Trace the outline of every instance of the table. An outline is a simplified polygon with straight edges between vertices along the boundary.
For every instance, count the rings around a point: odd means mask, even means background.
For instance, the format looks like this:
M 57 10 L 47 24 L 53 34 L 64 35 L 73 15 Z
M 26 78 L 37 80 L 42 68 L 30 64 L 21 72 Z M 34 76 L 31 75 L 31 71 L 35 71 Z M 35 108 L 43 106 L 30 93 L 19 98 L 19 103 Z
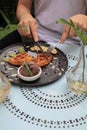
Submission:
M 84 95 L 76 95 L 70 91 L 70 90 L 67 84 L 66 77 L 66 73 L 65 73 L 62 78 L 48 85 L 35 87 L 18 86 L 12 85 L 11 88 L 10 92 L 5 101 L 1 104 L 0 105 L 0 129 L 3 130 L 60 130 L 68 130 L 66 129 L 75 130 L 85 130 L 87 126 L 87 97 L 84 93 Z M 80 47 L 76 45 L 70 43 L 68 44 L 61 45 L 59 44 L 56 46 L 60 49 L 67 55 L 68 59 L 68 68 L 69 68 L 76 64 L 78 57 Z

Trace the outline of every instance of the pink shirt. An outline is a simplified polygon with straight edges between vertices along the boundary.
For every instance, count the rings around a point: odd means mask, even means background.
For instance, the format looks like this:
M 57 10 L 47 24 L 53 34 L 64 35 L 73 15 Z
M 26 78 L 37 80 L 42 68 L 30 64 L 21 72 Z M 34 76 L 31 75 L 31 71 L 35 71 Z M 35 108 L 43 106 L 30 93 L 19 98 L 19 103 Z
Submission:
M 63 30 L 63 25 L 61 24 L 56 24 L 56 20 L 60 18 L 64 18 L 67 19 L 72 16 L 76 14 L 83 13 L 81 14 L 86 14 L 87 8 L 87 0 L 35 0 L 35 15 L 38 22 L 38 34 L 40 39 L 43 40 L 44 40 L 48 42 L 57 42 L 59 37 L 58 32 L 62 32 Z

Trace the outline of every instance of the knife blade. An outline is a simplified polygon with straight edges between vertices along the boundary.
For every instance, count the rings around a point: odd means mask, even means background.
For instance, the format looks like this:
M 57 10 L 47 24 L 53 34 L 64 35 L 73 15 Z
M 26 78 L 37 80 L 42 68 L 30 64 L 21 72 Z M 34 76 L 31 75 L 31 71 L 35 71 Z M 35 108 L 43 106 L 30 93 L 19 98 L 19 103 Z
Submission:
M 39 48 L 41 52 L 46 58 L 48 61 L 48 57 L 46 51 L 45 53 L 43 49 L 42 49 L 40 44 L 38 40 L 37 42 L 34 42 Z

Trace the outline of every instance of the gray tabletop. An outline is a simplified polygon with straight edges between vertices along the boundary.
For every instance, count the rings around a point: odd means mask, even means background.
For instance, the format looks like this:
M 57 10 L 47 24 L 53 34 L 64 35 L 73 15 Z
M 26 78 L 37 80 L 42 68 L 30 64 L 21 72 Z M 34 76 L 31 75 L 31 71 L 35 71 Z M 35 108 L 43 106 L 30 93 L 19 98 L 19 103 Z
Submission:
M 11 88 L 10 92 L 5 101 L 1 104 L 0 105 L 0 129 L 3 130 L 20 130 L 18 129 L 25 130 L 59 130 L 57 129 L 63 130 L 67 130 L 68 128 L 71 130 L 85 130 L 87 126 L 87 96 L 85 95 L 76 95 L 70 91 L 70 90 L 67 84 L 66 77 L 66 72 L 61 78 L 53 83 L 43 86 L 36 87 L 35 85 L 34 87 L 18 86 L 12 85 Z M 66 44 L 62 45 L 58 44 L 57 47 L 63 51 L 67 56 L 68 60 L 68 69 L 74 65 L 75 65 L 78 59 L 78 56 L 80 47 L 76 45 L 69 43 L 71 44 Z

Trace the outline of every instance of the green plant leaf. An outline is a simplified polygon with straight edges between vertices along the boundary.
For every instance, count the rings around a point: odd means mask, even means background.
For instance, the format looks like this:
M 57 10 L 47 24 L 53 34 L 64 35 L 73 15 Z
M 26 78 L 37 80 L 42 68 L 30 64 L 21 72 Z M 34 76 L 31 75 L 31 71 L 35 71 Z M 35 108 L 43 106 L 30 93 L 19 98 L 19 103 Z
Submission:
M 29 30 L 27 28 L 27 26 L 21 26 L 14 24 L 10 24 L 8 25 L 4 28 L 0 28 L 0 39 L 4 38 L 4 37 L 14 31 L 19 28 L 24 28 L 25 31 Z
M 2 10 L 0 10 L 0 13 L 6 22 L 8 26 L 10 23 L 9 19 L 6 17 Z
M 62 18 L 59 19 L 55 22 L 57 23 L 66 24 L 70 26 L 72 29 L 73 27 L 73 29 L 82 42 L 83 45 L 81 46 L 83 54 L 82 53 L 83 57 L 83 66 L 82 79 L 82 84 L 84 82 L 84 78 L 85 64 L 85 60 L 84 49 L 84 45 L 87 45 L 87 34 L 81 29 L 80 29 L 78 25 L 76 27 L 74 24 L 72 20 L 70 18 L 69 22 L 66 20 Z
M 8 25 L 4 28 L 5 27 L 0 27 L 0 39 L 4 38 L 4 37 L 14 31 L 19 28 L 23 28 L 25 31 L 26 33 L 28 31 L 28 27 L 26 25 L 22 26 L 15 24 L 11 24 L 9 20 L 3 12 L 1 9 L 0 12 L 1 15 L 4 19 L 7 24 Z
M 77 35 L 83 43 L 84 44 L 86 45 L 87 43 L 87 35 L 83 30 L 78 27 L 78 24 L 76 27 L 71 19 L 68 21 L 62 18 L 59 19 L 55 22 L 58 23 L 69 25 L 72 29 L 73 28 Z
M 69 25 L 70 23 L 66 20 L 62 18 L 61 18 L 56 21 L 57 25 L 58 23 L 67 24 Z

